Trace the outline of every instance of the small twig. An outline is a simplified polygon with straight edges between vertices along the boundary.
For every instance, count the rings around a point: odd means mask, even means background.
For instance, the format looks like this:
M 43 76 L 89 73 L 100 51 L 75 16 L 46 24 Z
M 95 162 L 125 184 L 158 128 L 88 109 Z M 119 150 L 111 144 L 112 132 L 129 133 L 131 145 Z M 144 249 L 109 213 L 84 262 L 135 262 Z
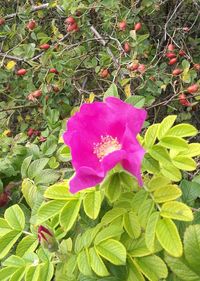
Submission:
M 107 44 L 105 40 L 104 39 L 95 28 L 92 24 L 90 27 L 90 28 L 93 33 L 98 41 L 99 42 L 104 46 L 106 47 L 106 50 L 109 55 L 112 59 L 115 67 L 117 70 L 119 66 L 119 62 L 118 61 L 113 54 L 110 48 L 107 46 L 105 45 Z
M 1 109 L 0 112 L 10 111 L 18 109 L 29 108 L 39 107 L 37 106 L 39 105 L 23 105 L 21 106 L 16 106 L 8 108 Z

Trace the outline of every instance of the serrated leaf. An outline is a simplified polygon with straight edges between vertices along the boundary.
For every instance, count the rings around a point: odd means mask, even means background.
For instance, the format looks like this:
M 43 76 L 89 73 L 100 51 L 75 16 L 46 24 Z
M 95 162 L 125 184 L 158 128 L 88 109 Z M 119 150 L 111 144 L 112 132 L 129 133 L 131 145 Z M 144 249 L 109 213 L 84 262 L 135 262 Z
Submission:
M 188 145 L 188 149 L 184 151 L 181 152 L 181 155 L 185 155 L 189 157 L 193 157 L 198 156 L 200 155 L 200 143 L 192 143 Z
M 141 108 L 143 107 L 145 103 L 145 99 L 144 96 L 136 95 L 132 96 L 131 96 L 126 99 L 125 102 L 130 104 L 137 108 Z
M 40 272 L 40 266 L 30 266 L 26 273 L 25 277 L 25 281 L 37 281 L 39 280 Z
M 109 210 L 103 217 L 101 222 L 102 222 L 103 225 L 108 224 L 115 220 L 117 218 L 123 215 L 127 210 L 123 208 L 116 208 Z
M 16 267 L 4 267 L 6 268 L 1 268 L 0 271 L 0 280 L 3 281 L 7 281 L 9 277 L 13 275 L 16 270 L 17 270 Z
M 155 190 L 154 195 L 154 199 L 157 203 L 161 203 L 169 201 L 176 199 L 182 195 L 181 189 L 176 185 L 174 185 L 170 184 L 172 185 L 167 185 L 163 187 L 161 187 Z
M 158 240 L 163 248 L 171 255 L 175 257 L 180 257 L 182 254 L 183 250 L 181 240 L 176 226 L 171 219 L 165 218 L 163 218 L 158 221 L 156 228 L 156 235 Z
M 179 155 L 175 156 L 172 160 L 172 163 L 179 169 L 187 171 L 192 171 L 196 169 L 196 163 L 192 158 L 185 156 L 180 155 L 180 156 Z
M 71 229 L 75 222 L 78 216 L 81 204 L 81 200 L 75 200 L 71 201 L 67 202 L 64 207 L 60 213 L 59 219 L 61 226 L 65 229 L 63 230 L 68 231 Z
M 145 280 L 142 274 L 139 269 L 135 264 L 133 259 L 131 258 L 129 258 L 128 261 L 128 277 L 127 281 L 145 281 Z
M 21 167 L 21 174 L 23 179 L 27 177 L 27 171 L 32 159 L 33 155 L 32 155 L 28 157 L 24 159 L 24 160 Z
M 119 97 L 118 92 L 118 91 L 117 87 L 115 83 L 112 83 L 105 93 L 104 94 L 104 99 L 108 97 L 114 97 L 112 96 L 116 97 Z
M 199 281 L 200 279 L 200 275 L 199 275 L 191 269 L 184 258 L 184 257 L 179 258 L 175 258 L 167 255 L 165 258 L 166 261 L 170 268 L 181 280 L 186 281 Z
M 51 184 L 55 182 L 59 179 L 61 175 L 59 171 L 57 171 L 50 169 L 45 169 L 37 173 L 37 175 L 35 177 L 34 181 L 36 185 L 41 184 Z
M 38 243 L 38 239 L 34 236 L 33 235 L 29 235 L 25 237 L 19 242 L 19 244 L 17 246 L 16 250 L 16 254 L 20 257 L 22 257 L 25 253 L 29 252 L 33 252 L 37 247 Z
M 55 184 L 47 188 L 44 194 L 45 197 L 50 199 L 61 200 L 68 200 L 66 201 L 72 200 L 76 200 L 78 195 L 77 196 L 71 193 L 70 194 L 68 181 L 64 181 Z
M 150 148 L 153 146 L 157 137 L 157 134 L 160 124 L 154 124 L 150 126 L 149 126 L 146 132 L 144 137 L 145 147 Z
M 151 255 L 151 256 L 137 258 L 136 257 L 135 262 L 138 266 L 144 275 L 151 281 L 158 281 L 162 279 L 167 277 L 168 273 L 168 270 L 166 265 L 163 260 L 159 257 L 155 255 Z
M 103 241 L 97 245 L 95 247 L 99 255 L 100 255 L 107 260 L 113 264 L 118 265 L 124 265 L 126 261 L 126 249 L 123 245 L 123 244 L 116 240 L 112 239 L 108 239 L 104 241 Z
M 65 205 L 66 203 L 66 201 L 57 200 L 53 200 L 43 204 L 39 209 L 37 215 L 36 223 L 37 225 L 41 224 L 51 218 L 58 214 L 62 209 Z
M 35 184 L 30 180 L 27 178 L 23 180 L 22 185 L 22 193 L 28 205 L 29 205 L 32 209 L 36 200 L 37 194 L 37 188 Z
M 42 158 L 40 159 L 34 160 L 30 165 L 28 169 L 28 176 L 30 179 L 34 179 L 34 177 L 40 173 L 44 168 L 47 164 L 49 160 L 48 158 Z
M 101 258 L 96 251 L 95 248 L 90 248 L 89 253 L 91 264 L 91 266 L 94 272 L 99 276 L 108 276 L 109 274 L 109 273 L 106 267 Z
M 16 204 L 6 209 L 4 216 L 6 220 L 12 229 L 18 230 L 21 231 L 24 229 L 25 225 L 25 218 L 24 214 L 22 210 L 19 206 L 19 205 Z
M 177 117 L 176 115 L 172 115 L 168 116 L 165 118 L 163 120 L 160 124 L 158 132 L 158 138 L 159 140 L 163 138 L 168 132 L 169 130 L 173 125 Z
M 171 161 L 171 160 L 169 156 L 169 154 L 165 148 L 160 145 L 153 145 L 149 151 L 148 151 L 151 156 L 152 157 L 156 160 L 162 163 L 170 163 Z
M 45 264 L 40 265 L 40 271 L 39 280 L 37 281 L 51 281 L 53 277 L 54 273 L 54 267 L 53 263 L 52 263 L 48 261 L 44 263 Z
M 168 131 L 167 135 L 170 135 L 178 137 L 186 137 L 195 136 L 197 133 L 198 132 L 196 128 L 193 126 L 189 124 L 179 124 L 175 126 Z
M 3 263 L 3 266 L 10 267 L 19 267 L 17 268 L 25 266 L 25 262 L 22 258 L 15 255 L 13 255 L 9 256 Z
M 153 211 L 154 207 L 154 201 L 151 199 L 144 200 L 146 199 L 144 199 L 143 203 L 141 205 L 138 210 L 138 215 L 141 227 L 145 228 L 149 217 Z
M 139 257 L 146 256 L 151 254 L 151 251 L 148 249 L 146 244 L 144 235 L 143 235 L 137 239 L 132 240 L 131 247 L 129 250 L 129 254 L 133 257 Z
M 191 268 L 199 275 L 200 275 L 200 270 L 199 266 L 200 262 L 200 225 L 190 225 L 186 230 L 184 236 L 184 254 L 187 261 Z
M 86 249 L 88 248 L 84 249 L 78 254 L 77 261 L 78 267 L 80 271 L 83 275 L 91 276 L 92 275 L 92 271 L 90 263 L 88 249 Z
M 109 200 L 112 203 L 118 199 L 120 197 L 121 191 L 120 177 L 118 173 L 114 173 L 116 174 L 111 175 L 105 183 L 105 194 L 106 196 Z
M 162 176 L 156 176 L 154 177 L 149 181 L 148 186 L 148 190 L 152 192 L 153 191 L 154 191 L 158 188 L 164 187 L 165 186 L 170 183 L 170 179 Z
M 181 180 L 182 178 L 182 176 L 180 170 L 173 165 L 167 164 L 161 167 L 161 173 L 167 178 L 168 178 L 173 181 L 177 182 Z
M 18 269 L 12 276 L 9 280 L 10 281 L 21 281 L 25 274 L 26 267 L 20 267 L 22 268 L 18 268 Z
M 88 217 L 89 217 L 94 220 L 95 219 L 96 219 L 99 213 L 101 206 L 102 199 L 101 196 L 101 192 L 99 191 L 94 190 L 86 194 L 83 200 L 83 204 L 84 210 Z
M 150 156 L 149 153 L 146 153 L 143 160 L 142 165 L 143 170 L 148 171 L 150 173 L 155 174 L 159 173 L 160 169 L 159 164 L 159 162 Z
M 145 242 L 148 249 L 153 253 L 155 250 L 155 244 L 156 230 L 156 226 L 160 216 L 159 213 L 160 212 L 155 212 L 153 213 L 152 213 L 147 222 L 147 224 L 145 234 Z
M 187 141 L 179 137 L 171 136 L 167 136 L 163 137 L 161 141 L 158 143 L 164 147 L 171 149 L 173 149 L 179 151 L 183 151 L 189 148 Z
M 170 218 L 178 220 L 187 221 L 192 221 L 193 219 L 193 214 L 191 210 L 188 206 L 183 203 L 175 201 L 170 201 L 172 202 L 167 202 L 163 204 L 160 213 L 160 215 L 167 218 Z
M 16 230 L 13 230 L 1 237 L 0 238 L 0 259 L 4 258 L 9 252 L 10 250 L 16 242 L 21 235 L 22 233 Z
M 96 236 L 94 242 L 95 245 L 98 244 L 103 241 L 111 238 L 116 237 L 121 235 L 123 231 L 121 227 L 114 225 L 110 225 L 106 227 L 101 230 Z
M 127 232 L 131 238 L 135 238 L 135 239 L 139 237 L 141 233 L 141 228 L 139 220 L 139 218 L 136 213 L 132 212 L 127 212 L 129 213 L 124 214 L 124 227 Z

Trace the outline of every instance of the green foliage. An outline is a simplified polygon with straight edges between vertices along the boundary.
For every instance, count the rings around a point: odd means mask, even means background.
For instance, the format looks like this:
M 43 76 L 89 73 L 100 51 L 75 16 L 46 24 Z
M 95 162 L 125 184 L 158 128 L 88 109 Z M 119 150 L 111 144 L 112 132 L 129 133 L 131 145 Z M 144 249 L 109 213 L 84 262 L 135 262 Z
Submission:
M 0 25 L 1 48 L 0 58 L 0 195 L 6 194 L 8 202 L 1 205 L 0 230 L 0 280 L 5 281 L 123 281 L 160 281 L 200 281 L 199 258 L 200 214 L 199 216 L 200 178 L 197 174 L 200 150 L 198 127 L 199 90 L 193 94 L 188 94 L 187 87 L 193 84 L 200 85 L 199 74 L 198 6 L 191 1 L 183 1 L 177 5 L 177 1 L 166 1 L 149 0 L 137 1 L 103 0 L 94 5 L 93 1 L 52 0 L 41 3 L 34 1 L 2 1 L 0 9 L 0 22 L 4 17 L 6 22 Z M 73 174 L 69 147 L 63 144 L 62 135 L 66 125 L 66 119 L 77 111 L 82 103 L 90 103 L 114 96 L 120 97 L 128 103 L 138 108 L 147 107 L 149 117 L 144 126 L 144 130 L 138 138 L 146 152 L 142 167 L 144 185 L 142 190 L 133 176 L 119 167 L 114 168 L 100 185 L 74 194 L 69 191 L 69 180 Z M 54 240 L 59 249 L 50 251 L 38 239 L 38 229 L 41 225 L 50 230 L 49 238 Z M 168 43 L 175 44 L 176 65 L 170 66 L 166 57 Z M 68 32 L 64 22 L 67 16 L 73 16 L 79 28 L 78 32 Z M 119 29 L 119 23 L 125 19 L 128 27 L 123 31 Z M 33 18 L 37 26 L 31 30 L 26 26 Z M 180 67 L 183 71 L 179 76 L 174 76 L 172 71 Z M 142 30 L 135 31 L 133 26 L 138 22 L 142 23 Z M 46 42 L 50 45 L 49 50 L 43 50 L 39 47 Z M 181 92 L 186 95 L 187 107 L 180 98 Z M 23 68 L 27 71 L 25 75 L 19 76 L 17 71 Z M 125 52 L 124 43 L 130 44 L 130 52 Z M 139 64 L 138 70 L 131 70 L 131 64 Z M 33 96 L 38 89 L 42 93 L 37 97 Z M 180 55 L 181 48 L 185 49 L 186 55 Z M 52 73 L 51 69 L 56 67 L 57 72 Z M 108 71 L 107 75 L 102 75 L 103 70 Z

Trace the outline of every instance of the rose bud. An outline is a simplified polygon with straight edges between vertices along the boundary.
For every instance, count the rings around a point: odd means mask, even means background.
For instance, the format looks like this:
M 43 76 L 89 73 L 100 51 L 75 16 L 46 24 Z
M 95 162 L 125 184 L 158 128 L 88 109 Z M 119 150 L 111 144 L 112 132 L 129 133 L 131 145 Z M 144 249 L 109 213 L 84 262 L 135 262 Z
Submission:
M 39 138 L 39 142 L 45 142 L 47 138 L 46 137 L 40 136 Z
M 33 128 L 29 128 L 28 132 L 27 133 L 27 134 L 30 138 L 33 134 L 34 132 L 34 129 Z
M 5 207 L 7 204 L 9 200 L 9 197 L 7 192 L 4 192 L 0 193 L 0 207 Z
M 41 225 L 38 228 L 38 238 L 40 243 L 44 248 L 49 250 L 50 252 L 54 252 L 58 249 L 58 245 L 53 233 L 48 229 L 45 227 Z

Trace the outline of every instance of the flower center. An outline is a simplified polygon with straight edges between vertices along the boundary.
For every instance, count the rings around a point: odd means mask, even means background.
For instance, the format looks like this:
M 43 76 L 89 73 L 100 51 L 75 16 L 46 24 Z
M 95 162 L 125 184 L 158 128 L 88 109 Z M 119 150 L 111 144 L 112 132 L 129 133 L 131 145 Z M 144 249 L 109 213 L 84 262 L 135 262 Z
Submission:
M 107 155 L 112 152 L 117 151 L 115 150 L 120 150 L 122 146 L 121 145 L 118 141 L 116 137 L 114 139 L 112 136 L 108 135 L 104 136 L 101 136 L 101 142 L 97 143 L 94 143 L 94 149 L 93 151 L 99 159 L 100 161 Z

